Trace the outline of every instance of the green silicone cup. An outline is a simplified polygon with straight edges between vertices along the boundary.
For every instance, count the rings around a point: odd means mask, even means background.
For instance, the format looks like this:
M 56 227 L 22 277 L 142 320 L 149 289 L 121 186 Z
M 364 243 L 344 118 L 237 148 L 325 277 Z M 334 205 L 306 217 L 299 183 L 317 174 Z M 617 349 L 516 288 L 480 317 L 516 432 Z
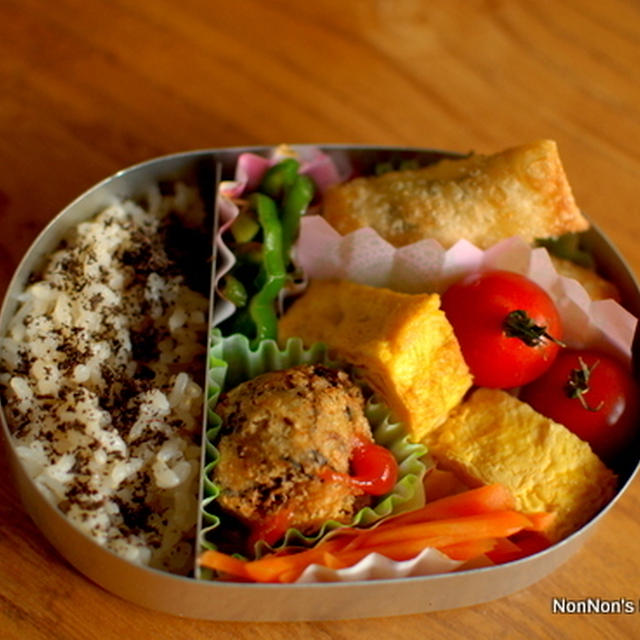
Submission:
M 247 338 L 239 334 L 223 337 L 218 329 L 214 329 L 209 354 L 207 396 L 208 428 L 205 439 L 205 464 L 203 478 L 203 498 L 200 508 L 202 525 L 199 543 L 201 550 L 214 549 L 213 534 L 222 523 L 213 506 L 220 491 L 211 479 L 213 469 L 219 459 L 215 444 L 221 427 L 221 420 L 214 410 L 221 393 L 266 372 L 285 369 L 304 364 L 322 364 L 339 368 L 340 363 L 330 358 L 326 346 L 320 342 L 306 349 L 299 338 L 290 338 L 282 349 L 274 340 L 265 340 L 252 350 Z M 427 452 L 426 446 L 410 441 L 401 422 L 394 421 L 388 408 L 376 395 L 369 395 L 365 407 L 365 414 L 370 423 L 375 442 L 390 449 L 398 463 L 398 479 L 393 489 L 372 506 L 360 509 L 349 524 L 328 521 L 312 537 L 290 528 L 278 546 L 290 545 L 311 546 L 332 531 L 345 526 L 366 526 L 392 514 L 415 509 L 424 504 L 423 478 L 427 468 L 423 459 Z M 257 556 L 272 549 L 262 541 L 256 548 Z M 212 577 L 210 572 L 202 571 L 202 578 Z

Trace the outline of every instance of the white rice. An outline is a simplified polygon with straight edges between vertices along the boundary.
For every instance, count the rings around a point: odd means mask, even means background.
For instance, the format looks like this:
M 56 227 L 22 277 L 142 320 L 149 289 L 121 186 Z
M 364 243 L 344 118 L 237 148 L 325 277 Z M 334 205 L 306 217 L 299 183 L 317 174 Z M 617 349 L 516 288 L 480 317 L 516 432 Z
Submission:
M 16 450 L 29 474 L 51 502 L 59 507 L 73 524 L 103 545 L 130 561 L 184 574 L 192 568 L 198 492 L 203 391 L 202 387 L 208 299 L 188 286 L 163 247 L 163 224 L 176 212 L 193 222 L 203 218 L 202 206 L 196 193 L 179 183 L 168 196 L 153 189 L 144 207 L 129 201 L 115 203 L 90 221 L 81 224 L 49 261 L 39 280 L 27 287 L 6 336 L 0 340 L 0 387 Z

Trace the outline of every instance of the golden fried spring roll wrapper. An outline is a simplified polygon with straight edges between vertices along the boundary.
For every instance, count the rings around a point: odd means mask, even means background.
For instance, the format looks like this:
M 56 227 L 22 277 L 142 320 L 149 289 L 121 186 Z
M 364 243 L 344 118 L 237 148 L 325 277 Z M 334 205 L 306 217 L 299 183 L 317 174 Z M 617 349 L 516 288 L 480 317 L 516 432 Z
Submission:
M 520 236 L 530 243 L 537 238 L 553 237 L 566 233 L 586 230 L 590 225 L 577 207 L 554 141 L 542 140 L 491 155 L 474 154 L 460 159 L 445 159 L 435 164 L 414 170 L 392 171 L 379 176 L 357 178 L 329 189 L 325 196 L 323 216 L 341 235 L 369 225 L 394 246 L 402 246 L 427 238 L 433 238 L 447 248 L 463 237 L 484 250 L 506 237 Z

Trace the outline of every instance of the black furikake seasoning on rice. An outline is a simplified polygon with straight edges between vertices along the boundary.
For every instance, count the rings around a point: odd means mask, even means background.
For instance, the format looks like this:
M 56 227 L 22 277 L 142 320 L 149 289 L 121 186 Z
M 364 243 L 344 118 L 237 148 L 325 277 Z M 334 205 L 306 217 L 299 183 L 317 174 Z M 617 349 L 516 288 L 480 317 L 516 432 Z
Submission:
M 191 277 L 197 260 L 207 276 L 209 256 L 194 254 L 193 246 L 209 247 L 202 231 L 204 212 L 196 191 L 177 183 L 170 189 L 152 191 L 145 203 L 115 202 L 90 221 L 79 224 L 51 257 L 41 273 L 31 278 L 6 335 L 0 341 L 0 390 L 17 454 L 43 493 L 64 512 L 71 522 L 99 543 L 131 561 L 181 573 L 191 571 L 197 508 L 204 369 L 208 305 L 206 276 L 198 282 Z M 183 257 L 192 256 L 185 272 Z

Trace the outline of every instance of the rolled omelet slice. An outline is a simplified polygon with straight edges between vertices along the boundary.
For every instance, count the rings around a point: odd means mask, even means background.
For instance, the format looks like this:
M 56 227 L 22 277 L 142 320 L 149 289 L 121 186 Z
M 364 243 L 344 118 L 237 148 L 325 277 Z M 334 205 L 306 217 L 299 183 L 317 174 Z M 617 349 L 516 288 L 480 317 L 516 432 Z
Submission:
M 300 337 L 307 346 L 317 342 L 324 342 L 336 356 L 358 367 L 370 386 L 379 393 L 398 419 L 404 422 L 413 440 L 419 441 L 444 421 L 451 409 L 460 402 L 472 383 L 472 379 L 451 326 L 440 307 L 440 297 L 436 294 L 407 294 L 340 280 L 315 280 L 279 321 L 279 338 L 282 342 L 291 337 Z
M 614 497 L 617 478 L 592 451 L 589 445 L 563 426 L 541 415 L 527 404 L 501 390 L 479 388 L 467 400 L 452 412 L 449 418 L 426 442 L 439 467 L 452 471 L 470 486 L 499 482 L 508 487 L 515 497 L 517 509 L 524 512 L 553 512 L 557 515 L 546 535 L 554 543 L 580 528 Z
M 529 243 L 538 238 L 555 237 L 565 233 L 583 231 L 590 225 L 577 207 L 554 140 L 542 140 L 489 155 L 474 154 L 456 159 L 445 159 L 432 165 L 413 170 L 392 171 L 379 176 L 361 177 L 337 185 L 328 190 L 324 197 L 323 216 L 340 233 L 345 234 L 363 227 L 371 227 L 394 246 L 399 247 L 427 238 L 436 239 L 447 249 L 463 237 L 483 250 L 508 237 L 519 236 Z

